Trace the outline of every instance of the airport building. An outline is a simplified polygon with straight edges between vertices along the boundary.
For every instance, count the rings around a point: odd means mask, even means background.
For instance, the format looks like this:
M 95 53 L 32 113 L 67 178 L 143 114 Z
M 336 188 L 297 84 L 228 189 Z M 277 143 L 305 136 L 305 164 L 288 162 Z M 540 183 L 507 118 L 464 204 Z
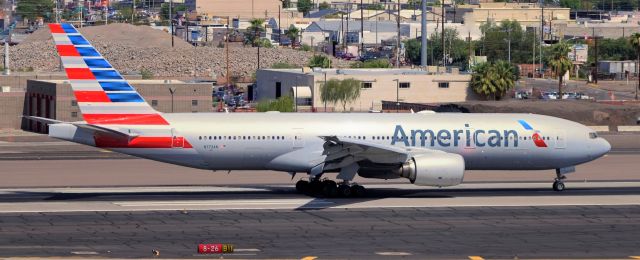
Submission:
M 382 110 L 382 101 L 395 101 L 413 103 L 427 103 L 432 104 L 441 103 L 460 102 L 479 99 L 469 86 L 471 75 L 459 73 L 455 70 L 445 73 L 429 73 L 423 70 L 400 69 L 262 69 L 257 72 L 257 86 L 254 91 L 257 100 L 274 99 L 287 95 L 297 98 L 298 111 L 326 111 L 341 111 L 342 107 L 338 104 L 324 104 L 320 98 L 321 87 L 327 80 L 353 78 L 362 82 L 361 97 L 354 102 L 347 104 L 346 110 L 355 111 Z
M 63 121 L 83 121 L 82 116 L 68 81 L 64 80 L 27 80 L 26 91 L 9 91 L 0 93 L 0 128 L 22 129 L 45 133 L 47 129 L 42 125 L 21 119 L 21 115 L 29 115 L 50 118 Z M 212 112 L 212 85 L 208 83 L 190 83 L 174 80 L 129 80 L 129 82 L 145 99 L 152 107 L 161 112 L 189 113 L 206 112 Z

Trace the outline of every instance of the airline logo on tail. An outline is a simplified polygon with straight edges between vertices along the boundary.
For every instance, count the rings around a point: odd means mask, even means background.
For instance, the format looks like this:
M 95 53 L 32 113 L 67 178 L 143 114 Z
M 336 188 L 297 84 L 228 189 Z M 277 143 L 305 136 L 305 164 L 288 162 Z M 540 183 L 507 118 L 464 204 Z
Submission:
M 156 130 L 145 134 L 143 129 L 139 135 L 128 138 L 98 132 L 94 134 L 95 143 L 97 147 L 114 148 L 192 148 L 186 138 L 174 135 L 170 125 L 159 112 L 155 111 L 102 55 L 70 24 L 49 24 L 50 29 L 64 68 L 84 119 L 89 124 L 116 130 L 123 126 L 130 129 L 134 126 L 143 125 L 148 128 L 150 127 L 163 133 L 159 135 Z
M 535 132 L 533 133 L 531 138 L 533 139 L 535 145 L 538 147 L 544 148 L 548 146 L 547 145 L 543 139 L 544 138 L 540 137 L 539 132 L 538 130 L 534 130 L 525 120 L 518 120 L 518 122 L 527 130 Z
M 147 104 L 144 100 L 109 63 L 95 49 L 71 24 L 49 24 L 56 46 L 67 75 L 70 81 L 79 106 L 85 120 L 89 124 L 112 125 L 165 125 L 169 124 L 160 114 Z

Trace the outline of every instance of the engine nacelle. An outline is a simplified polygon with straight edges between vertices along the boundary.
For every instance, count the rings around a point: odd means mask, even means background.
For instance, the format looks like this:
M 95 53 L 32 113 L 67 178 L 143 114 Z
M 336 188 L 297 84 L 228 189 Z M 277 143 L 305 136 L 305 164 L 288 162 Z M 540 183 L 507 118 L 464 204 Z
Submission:
M 440 187 L 457 185 L 461 183 L 464 177 L 465 165 L 464 158 L 458 154 L 448 153 L 434 153 L 432 154 L 418 155 L 414 157 L 408 162 L 403 165 L 399 170 L 400 176 L 407 178 L 414 184 L 424 186 L 436 186 Z

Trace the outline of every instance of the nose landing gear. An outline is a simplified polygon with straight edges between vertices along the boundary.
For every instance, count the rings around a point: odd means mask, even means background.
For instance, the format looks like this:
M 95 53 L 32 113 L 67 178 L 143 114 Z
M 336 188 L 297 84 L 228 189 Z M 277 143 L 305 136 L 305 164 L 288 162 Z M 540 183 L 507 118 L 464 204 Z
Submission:
M 552 186 L 553 190 L 559 192 L 564 190 L 565 188 L 564 179 L 566 179 L 566 176 L 562 173 L 560 169 L 556 169 L 556 177 Z

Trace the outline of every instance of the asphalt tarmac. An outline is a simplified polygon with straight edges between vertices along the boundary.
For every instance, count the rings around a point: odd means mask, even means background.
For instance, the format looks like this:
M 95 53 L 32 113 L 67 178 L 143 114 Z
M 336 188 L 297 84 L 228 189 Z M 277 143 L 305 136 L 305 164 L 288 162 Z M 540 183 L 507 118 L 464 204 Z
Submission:
M 153 258 L 152 250 L 158 250 L 161 258 L 207 258 L 196 251 L 199 243 L 226 243 L 234 245 L 235 253 L 223 255 L 225 259 L 255 258 L 300 259 L 309 255 L 321 259 L 462 259 L 477 255 L 486 259 L 551 258 L 627 259 L 640 253 L 640 182 L 602 182 L 598 183 L 575 183 L 570 190 L 560 193 L 550 191 L 545 183 L 512 184 L 513 188 L 501 188 L 495 184 L 470 184 L 448 189 L 426 189 L 409 185 L 370 185 L 367 197 L 355 199 L 315 199 L 296 194 L 290 186 L 266 186 L 262 188 L 216 187 L 78 188 L 5 189 L 0 191 L 0 257 L 39 257 L 43 256 L 70 257 L 100 257 Z

